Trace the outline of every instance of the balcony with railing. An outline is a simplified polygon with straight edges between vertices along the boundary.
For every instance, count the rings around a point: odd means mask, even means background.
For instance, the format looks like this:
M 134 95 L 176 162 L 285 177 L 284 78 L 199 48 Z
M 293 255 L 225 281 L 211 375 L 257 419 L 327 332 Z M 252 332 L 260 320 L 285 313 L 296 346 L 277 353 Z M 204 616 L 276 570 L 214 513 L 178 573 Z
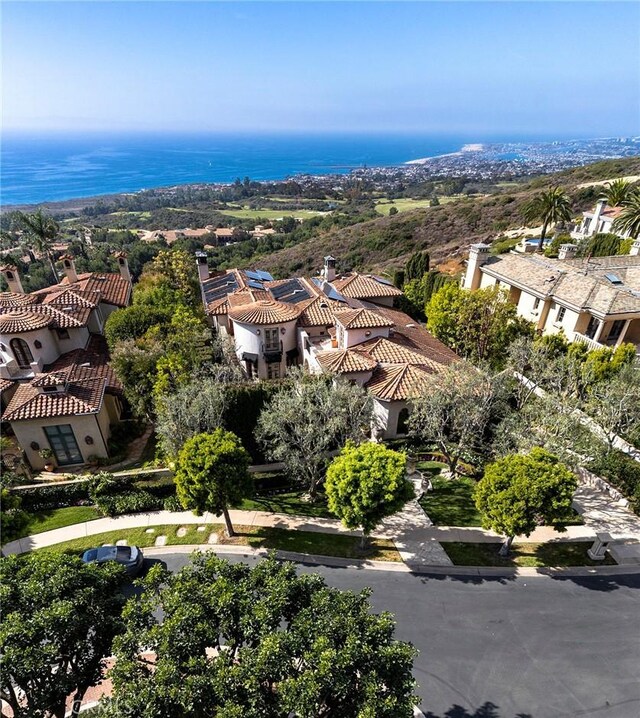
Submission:
M 283 344 L 281 340 L 279 342 L 273 343 L 262 343 L 261 347 L 261 351 L 264 358 L 265 362 L 270 363 L 282 362 Z
M 575 332 L 574 333 L 573 340 L 587 345 L 589 351 L 604 348 L 615 348 L 615 344 L 614 342 L 603 344 L 585 335 Z M 640 367 L 640 345 L 636 345 L 636 352 L 635 365 Z

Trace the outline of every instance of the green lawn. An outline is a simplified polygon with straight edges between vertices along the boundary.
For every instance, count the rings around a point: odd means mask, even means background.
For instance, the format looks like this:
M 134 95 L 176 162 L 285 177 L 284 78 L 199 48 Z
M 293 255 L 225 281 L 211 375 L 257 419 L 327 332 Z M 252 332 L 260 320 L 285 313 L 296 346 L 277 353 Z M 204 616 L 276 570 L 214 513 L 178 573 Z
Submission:
M 71 506 L 73 507 L 61 508 L 35 514 L 32 515 L 28 523 L 20 533 L 13 538 L 19 538 L 48 531 L 99 518 L 101 517 L 93 506 Z
M 328 510 L 325 496 L 320 494 L 315 502 L 304 501 L 302 498 L 303 494 L 298 491 L 264 496 L 258 494 L 251 498 L 243 500 L 236 508 L 242 510 L 265 511 L 276 513 L 323 518 L 335 518 Z
M 431 481 L 435 490 L 425 493 L 420 501 L 421 506 L 435 525 L 448 526 L 459 526 L 464 527 L 481 525 L 481 517 L 475 506 L 472 496 L 475 481 L 465 477 L 460 477 L 454 480 L 450 480 L 434 476 Z
M 221 214 L 242 219 L 254 219 L 277 220 L 285 216 L 290 216 L 303 218 L 307 218 L 320 215 L 329 214 L 325 212 L 301 209 L 297 210 L 252 209 L 244 207 L 241 209 L 234 209 L 218 210 Z
M 72 553 L 81 553 L 90 548 L 104 544 L 113 544 L 119 540 L 126 539 L 129 545 L 135 545 L 144 548 L 153 546 L 158 535 L 167 535 L 167 545 L 192 545 L 206 543 L 211 532 L 216 532 L 219 537 L 218 542 L 223 544 L 283 550 L 317 555 L 377 560 L 400 561 L 400 557 L 392 541 L 383 539 L 372 539 L 364 556 L 359 549 L 360 538 L 351 536 L 280 529 L 276 528 L 238 525 L 234 527 L 237 535 L 229 540 L 224 534 L 224 526 L 217 524 L 208 524 L 205 531 L 197 532 L 197 525 L 188 525 L 185 537 L 177 537 L 178 525 L 166 525 L 151 527 L 155 529 L 154 533 L 147 533 L 147 528 L 126 529 L 98 534 L 62 543 L 42 550 L 51 550 Z
M 388 215 L 391 207 L 395 207 L 400 212 L 416 209 L 425 208 L 430 208 L 431 198 L 423 199 L 399 198 L 400 199 L 390 200 L 386 198 L 382 198 L 376 201 L 376 211 L 384 215 Z M 441 206 L 457 200 L 460 196 L 444 197 L 438 197 Z
M 456 566 L 520 567 L 558 567 L 608 565 L 615 565 L 615 562 L 608 554 L 603 562 L 594 562 L 587 556 L 587 550 L 592 545 L 592 541 L 576 541 L 572 542 L 526 543 L 512 544 L 511 557 L 503 558 L 498 555 L 500 543 L 477 543 L 443 542 L 442 546 Z

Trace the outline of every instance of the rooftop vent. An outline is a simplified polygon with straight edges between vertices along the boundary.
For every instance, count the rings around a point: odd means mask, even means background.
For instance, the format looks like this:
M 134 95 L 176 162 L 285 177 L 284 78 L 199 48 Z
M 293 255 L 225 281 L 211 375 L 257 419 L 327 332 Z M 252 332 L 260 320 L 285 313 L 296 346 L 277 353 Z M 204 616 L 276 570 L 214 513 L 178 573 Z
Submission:
M 612 273 L 608 273 L 604 275 L 605 277 L 611 284 L 616 285 L 622 285 L 623 281 L 616 274 Z

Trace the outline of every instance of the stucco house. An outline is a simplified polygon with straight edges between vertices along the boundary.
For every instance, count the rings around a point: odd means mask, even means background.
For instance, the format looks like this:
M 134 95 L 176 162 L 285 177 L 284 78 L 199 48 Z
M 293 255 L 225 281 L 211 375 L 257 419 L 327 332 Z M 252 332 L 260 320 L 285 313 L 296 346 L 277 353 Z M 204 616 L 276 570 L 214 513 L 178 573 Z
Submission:
M 542 334 L 551 334 L 563 331 L 569 340 L 586 343 L 591 349 L 606 346 L 617 346 L 624 342 L 634 343 L 640 355 L 640 240 L 635 240 L 629 255 L 583 258 L 576 258 L 577 245 L 570 244 L 562 245 L 558 259 L 551 259 L 538 255 L 526 255 L 514 253 L 492 256 L 487 244 L 475 244 L 471 246 L 466 274 L 462 285 L 469 290 L 499 285 L 508 291 L 509 299 L 517 306 L 519 315 L 535 323 L 537 331 Z
M 605 200 L 599 200 L 592 211 L 583 212 L 583 217 L 581 222 L 571 234 L 571 239 L 581 240 L 600 233 L 613 233 L 613 225 L 615 221 L 623 211 L 623 207 L 612 207 L 608 206 Z M 630 238 L 632 235 L 628 232 L 616 230 L 615 234 L 624 238 Z
M 109 366 L 107 346 L 102 335 L 104 323 L 111 312 L 130 303 L 131 281 L 125 253 L 117 255 L 119 273 L 76 273 L 74 259 L 68 255 L 62 258 L 65 275 L 58 284 L 26 295 L 15 267 L 6 265 L 0 269 L 8 284 L 9 291 L 0 293 L 0 378 L 3 397 L 3 420 L 8 422 L 33 469 L 42 469 L 45 463 L 39 452 L 47 448 L 53 452 L 55 464 L 62 467 L 85 463 L 92 457 L 107 457 L 111 426 L 119 422 L 124 406 L 122 388 Z
M 212 326 L 233 339 L 237 358 L 249 378 L 272 379 L 283 377 L 292 365 L 303 365 L 307 371 L 341 376 L 366 388 L 372 394 L 379 435 L 384 438 L 392 438 L 406 433 L 406 426 L 411 400 L 426 389 L 434 374 L 458 359 L 457 355 L 436 339 L 421 325 L 402 312 L 393 309 L 393 300 L 403 293 L 384 278 L 352 272 L 337 275 L 335 258 L 326 256 L 321 276 L 274 280 L 266 271 L 233 269 L 225 272 L 209 273 L 204 253 L 197 253 L 197 260 L 204 306 Z

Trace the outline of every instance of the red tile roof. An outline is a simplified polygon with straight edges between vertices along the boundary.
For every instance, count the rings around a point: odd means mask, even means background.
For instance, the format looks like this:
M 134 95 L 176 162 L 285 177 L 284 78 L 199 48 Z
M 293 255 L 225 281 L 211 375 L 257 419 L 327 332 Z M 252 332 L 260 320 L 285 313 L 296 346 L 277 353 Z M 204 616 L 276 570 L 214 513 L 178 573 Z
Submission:
M 0 308 L 10 308 L 21 307 L 36 303 L 39 298 L 31 294 L 20 293 L 12 292 L 0 292 Z
M 3 416 L 3 420 L 16 421 L 49 418 L 64 416 L 75 416 L 96 413 L 100 410 L 105 390 L 106 380 L 96 378 L 79 381 L 67 386 L 66 390 L 62 392 L 43 393 L 32 383 L 19 385 Z
M 0 315 L 0 333 L 5 334 L 15 334 L 33 331 L 49 326 L 52 322 L 51 317 L 44 314 L 22 309 L 20 310 L 14 310 Z
M 371 394 L 384 401 L 407 400 L 419 396 L 422 392 L 431 382 L 432 373 L 421 367 L 407 364 L 408 365 L 391 365 L 381 366 L 376 369 L 366 386 Z
M 402 291 L 391 284 L 381 280 L 371 275 L 365 275 L 354 273 L 346 276 L 339 277 L 331 283 L 339 293 L 346 297 L 360 299 L 373 299 L 379 297 L 393 297 L 402 295 Z
M 78 275 L 78 281 L 70 283 L 66 276 L 61 280 L 60 285 L 76 291 L 92 293 L 99 292 L 101 302 L 102 301 L 116 306 L 123 307 L 127 306 L 131 290 L 131 283 L 118 273 L 87 273 Z
M 255 302 L 230 309 L 228 313 L 229 317 L 235 321 L 248 324 L 267 325 L 296 320 L 300 311 L 295 306 L 272 300 L 261 300 Z
M 335 319 L 347 329 L 366 328 L 389 327 L 390 328 L 394 326 L 393 322 L 382 315 L 364 308 L 349 309 L 336 312 Z
M 336 373 L 366 372 L 375 369 L 377 362 L 365 353 L 361 352 L 356 349 L 331 349 L 319 352 L 316 357 L 322 368 L 329 372 Z

